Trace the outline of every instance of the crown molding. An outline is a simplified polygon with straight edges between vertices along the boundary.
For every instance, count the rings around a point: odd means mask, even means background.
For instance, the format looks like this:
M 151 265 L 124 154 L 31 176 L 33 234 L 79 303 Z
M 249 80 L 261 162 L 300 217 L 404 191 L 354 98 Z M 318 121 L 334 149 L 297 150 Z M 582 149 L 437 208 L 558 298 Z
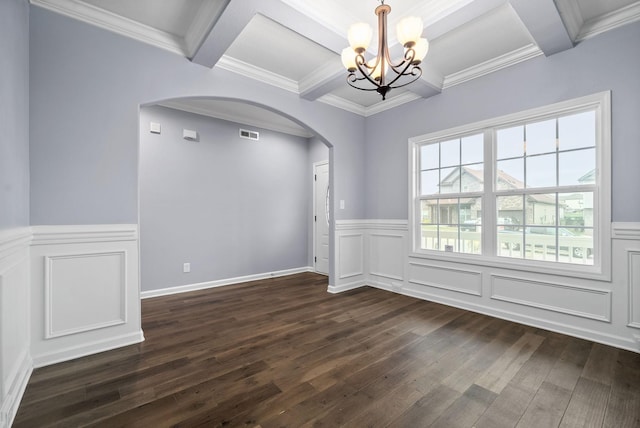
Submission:
M 445 89 L 483 76 L 544 54 L 535 44 L 531 44 L 524 47 L 505 54 L 458 72 L 445 76 L 443 85 L 443 89 Z
M 575 41 L 579 42 L 601 34 L 605 32 L 640 20 L 640 2 L 635 3 L 617 10 L 595 18 L 584 23 L 581 28 Z
M 377 103 L 365 109 L 365 118 L 379 113 L 422 98 L 421 96 L 411 92 L 405 92 L 399 95 Z
M 342 109 L 361 116 L 366 116 L 366 108 L 361 105 L 337 96 L 332 94 L 326 94 L 316 100 L 331 106 Z
M 184 56 L 188 53 L 183 39 L 174 35 L 151 27 L 141 23 L 115 14 L 86 3 L 78 2 L 71 0 L 30 0 L 32 5 L 38 6 L 69 17 L 113 32 L 169 51 Z
M 291 127 L 281 124 L 276 124 L 270 121 L 262 120 L 247 116 L 235 115 L 191 105 L 187 103 L 172 100 L 159 103 L 159 105 L 169 108 L 223 120 L 273 131 L 306 138 L 311 138 L 314 134 L 296 127 Z
M 346 76 L 347 74 L 344 67 L 341 62 L 340 58 L 337 55 L 333 61 L 329 61 L 316 68 L 310 73 L 299 81 L 298 85 L 299 89 L 299 93 L 304 93 L 321 85 L 337 76 L 342 75 Z
M 215 66 L 225 70 L 233 72 L 244 76 L 294 93 L 299 94 L 298 86 L 298 82 L 261 68 L 255 66 L 245 62 L 226 55 L 223 55 Z

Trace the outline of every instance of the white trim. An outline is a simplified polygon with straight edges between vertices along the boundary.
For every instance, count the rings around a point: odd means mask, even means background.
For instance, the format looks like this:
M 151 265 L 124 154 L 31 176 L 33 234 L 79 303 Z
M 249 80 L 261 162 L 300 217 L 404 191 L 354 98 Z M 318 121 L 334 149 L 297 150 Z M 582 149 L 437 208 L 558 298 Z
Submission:
M 445 76 L 442 89 L 446 89 L 459 84 L 472 80 L 497 71 L 528 60 L 545 54 L 534 44 L 531 44 L 523 47 L 484 62 L 473 66 L 461 71 Z
M 615 239 L 640 240 L 640 222 L 613 222 L 612 225 L 612 238 Z
M 53 256 L 44 255 L 45 264 L 44 281 L 45 325 L 44 335 L 45 339 L 49 339 L 71 335 L 119 325 L 126 324 L 127 320 L 127 268 L 126 266 L 128 257 L 126 249 L 117 251 L 87 252 L 68 254 L 57 254 Z M 97 323 L 60 331 L 54 331 L 53 326 L 54 307 L 52 298 L 54 286 L 53 266 L 55 261 L 59 259 L 80 259 L 90 257 L 109 256 L 116 255 L 120 256 L 121 267 L 120 272 L 120 318 L 108 321 Z
M 329 93 L 322 96 L 315 100 L 331 106 L 365 117 L 366 117 L 366 107 L 338 96 Z
M 138 239 L 137 224 L 105 224 L 103 225 L 68 225 L 46 226 L 32 226 L 33 240 L 32 245 L 72 244 L 85 243 L 127 241 L 135 241 Z
M 34 358 L 34 367 L 36 368 L 67 361 L 102 352 L 122 347 L 139 343 L 144 341 L 144 335 L 142 329 L 136 332 L 127 334 L 89 342 L 85 342 L 79 345 L 63 348 L 49 353 L 41 354 Z
M 175 35 L 168 33 L 97 7 L 86 3 L 70 0 L 30 0 L 31 4 L 53 11 L 72 18 L 113 32 L 169 51 L 184 56 L 188 55 L 184 39 Z
M 434 281 L 424 281 L 416 279 L 407 278 L 407 282 L 413 284 L 437 288 L 481 297 L 482 295 L 482 272 L 472 270 L 427 264 L 425 263 L 409 262 L 409 266 L 415 266 L 428 268 L 436 270 L 443 270 L 451 272 L 459 272 L 465 274 L 470 274 L 480 278 L 479 286 L 477 290 L 468 289 L 432 282 Z
M 566 28 L 571 39 L 575 42 L 577 37 L 584 22 L 578 2 L 578 0 L 567 0 L 563 1 L 555 1 L 558 11 L 560 12 L 561 18 Z
M 23 352 L 19 361 L 18 368 L 12 379 L 11 385 L 6 389 L 5 394 L 2 398 L 2 404 L 0 412 L 0 427 L 10 427 L 14 420 L 20 404 L 33 371 L 33 362 L 28 352 Z
M 630 327 L 640 329 L 640 313 L 637 313 L 640 308 L 636 308 L 636 297 L 637 293 L 640 293 L 640 278 L 636 276 L 640 271 L 640 249 L 636 250 L 627 250 L 627 256 L 628 272 L 627 276 L 628 286 L 628 298 L 629 304 L 628 311 L 628 322 L 627 326 Z M 634 259 L 637 259 L 638 269 L 634 269 Z
M 171 295 L 200 290 L 219 287 L 241 283 L 280 277 L 306 272 L 315 272 L 312 266 L 277 271 L 243 276 L 218 280 L 185 285 L 160 289 L 142 291 L 140 294 L 141 299 L 145 299 Z
M 453 128 L 409 138 L 409 174 L 408 178 L 409 226 L 411 231 L 409 252 L 411 257 L 436 260 L 500 267 L 531 272 L 578 277 L 606 281 L 611 280 L 611 110 L 611 95 L 610 90 L 586 96 Z M 598 214 L 598 223 L 596 227 L 595 244 L 600 250 L 599 264 L 589 265 L 581 265 L 530 260 L 513 259 L 489 255 L 471 255 L 418 249 L 419 228 L 415 226 L 418 219 L 416 196 L 418 191 L 418 151 L 421 144 L 494 128 L 507 126 L 525 121 L 533 121 L 548 117 L 556 117 L 565 113 L 586 108 L 597 108 L 596 116 L 599 132 L 597 150 L 599 154 L 597 168 L 599 172 L 600 185 L 596 190 Z M 492 163 L 493 159 L 487 161 Z
M 605 290 L 588 287 L 578 286 L 538 280 L 534 280 L 526 278 L 520 278 L 508 275 L 504 275 L 490 274 L 491 279 L 490 286 L 491 287 L 490 298 L 492 299 L 556 312 L 610 323 L 611 317 L 612 294 L 610 290 Z M 497 294 L 495 290 L 495 279 L 502 279 L 514 282 L 519 282 L 532 285 L 538 285 L 562 289 L 566 289 L 579 292 L 595 294 L 608 297 L 608 303 L 606 313 L 602 316 L 594 314 L 572 310 L 556 305 L 547 305 Z
M 24 249 L 27 249 L 32 239 L 32 232 L 31 228 L 23 227 L 24 228 L 6 230 L 0 231 L 0 260 Z
M 245 62 L 234 58 L 224 54 L 214 66 L 261 82 L 299 95 L 298 82 L 280 75 Z
M 365 118 L 379 113 L 419 99 L 422 99 L 423 97 L 409 91 L 407 91 L 397 96 L 386 99 L 388 100 L 381 101 L 375 104 L 365 108 Z
M 312 216 L 314 217 L 314 221 L 312 221 L 312 246 L 313 268 L 313 272 L 328 276 L 329 272 L 317 272 L 317 258 L 318 256 L 316 252 L 317 246 L 317 241 L 316 226 L 317 222 L 316 213 L 317 209 L 316 205 L 317 179 L 317 169 L 321 166 L 327 165 L 327 171 L 328 177 L 327 181 L 330 190 L 331 185 L 330 180 L 330 166 L 328 160 L 323 160 L 325 161 L 314 162 L 312 166 Z M 331 219 L 329 217 L 329 224 L 328 228 L 330 229 Z M 329 229 L 329 234 L 331 233 Z
M 329 285 L 327 291 L 332 294 L 336 294 L 363 287 L 367 286 L 367 282 L 363 280 L 355 281 L 349 283 L 345 283 L 338 286 Z
M 579 42 L 593 37 L 603 33 L 634 22 L 640 20 L 640 2 L 636 2 L 634 3 L 614 11 L 595 18 L 583 23 L 577 36 L 575 41 Z
M 384 220 L 377 219 L 373 220 L 337 220 L 335 223 L 335 230 L 348 230 L 371 229 L 394 230 L 401 230 L 405 231 L 408 230 L 408 220 Z

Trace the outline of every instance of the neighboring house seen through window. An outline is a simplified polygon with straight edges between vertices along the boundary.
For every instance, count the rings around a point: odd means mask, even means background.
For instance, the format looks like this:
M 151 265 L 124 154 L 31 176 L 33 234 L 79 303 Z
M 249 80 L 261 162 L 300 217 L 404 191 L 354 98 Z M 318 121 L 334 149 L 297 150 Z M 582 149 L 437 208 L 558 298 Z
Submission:
M 414 253 L 421 254 L 455 253 L 509 259 L 513 262 L 543 266 L 548 262 L 595 267 L 593 272 L 601 272 L 603 249 L 608 250 L 610 215 L 610 124 L 609 93 L 603 93 L 546 107 L 411 139 L 413 164 L 411 205 Z

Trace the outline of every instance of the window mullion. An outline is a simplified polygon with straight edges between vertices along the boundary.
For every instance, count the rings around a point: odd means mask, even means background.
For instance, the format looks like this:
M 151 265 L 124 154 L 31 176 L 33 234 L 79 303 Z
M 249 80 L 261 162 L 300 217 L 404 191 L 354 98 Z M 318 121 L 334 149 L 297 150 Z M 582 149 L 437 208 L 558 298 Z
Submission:
M 497 152 L 495 137 L 496 133 L 494 129 L 488 129 L 484 131 L 484 194 L 482 202 L 482 254 L 487 255 L 493 255 L 497 254 L 495 249 L 496 245 L 496 237 L 494 232 L 496 221 L 496 210 L 495 185 L 496 181 L 495 164 L 496 150 Z

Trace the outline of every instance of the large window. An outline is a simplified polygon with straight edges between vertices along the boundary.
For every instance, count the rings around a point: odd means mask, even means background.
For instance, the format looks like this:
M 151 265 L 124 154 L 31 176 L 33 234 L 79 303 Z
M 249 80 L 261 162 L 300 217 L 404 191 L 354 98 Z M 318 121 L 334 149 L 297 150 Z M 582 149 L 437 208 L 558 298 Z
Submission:
M 447 253 L 487 257 L 512 263 L 544 266 L 549 263 L 595 267 L 600 272 L 603 252 L 608 252 L 610 213 L 610 144 L 609 93 L 603 93 L 484 122 L 411 139 L 413 164 L 411 201 L 413 216 L 414 253 L 432 255 Z

